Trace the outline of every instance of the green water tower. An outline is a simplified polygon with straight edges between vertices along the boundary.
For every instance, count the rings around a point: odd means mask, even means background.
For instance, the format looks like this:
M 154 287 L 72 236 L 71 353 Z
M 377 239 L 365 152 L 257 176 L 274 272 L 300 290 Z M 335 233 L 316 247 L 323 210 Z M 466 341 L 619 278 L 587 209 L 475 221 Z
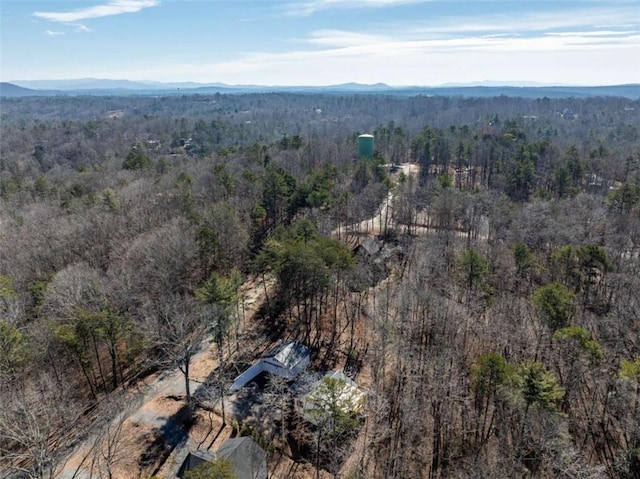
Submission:
M 374 136 L 370 134 L 363 134 L 358 136 L 358 158 L 373 158 L 374 152 Z

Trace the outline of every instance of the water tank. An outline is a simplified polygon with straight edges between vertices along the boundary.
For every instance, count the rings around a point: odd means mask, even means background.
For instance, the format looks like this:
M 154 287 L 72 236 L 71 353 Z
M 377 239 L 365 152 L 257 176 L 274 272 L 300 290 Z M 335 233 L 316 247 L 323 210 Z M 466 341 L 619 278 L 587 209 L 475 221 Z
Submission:
M 358 158 L 372 158 L 374 153 L 374 136 L 370 134 L 363 134 L 358 136 Z

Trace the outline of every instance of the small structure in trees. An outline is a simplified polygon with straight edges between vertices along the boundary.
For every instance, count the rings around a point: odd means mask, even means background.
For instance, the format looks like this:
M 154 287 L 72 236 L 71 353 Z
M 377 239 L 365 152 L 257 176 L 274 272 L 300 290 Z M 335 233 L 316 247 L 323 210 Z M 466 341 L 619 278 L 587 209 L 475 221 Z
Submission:
M 293 379 L 307 368 L 310 362 L 310 350 L 303 344 L 299 342 L 294 341 L 281 344 L 236 378 L 229 391 L 233 393 L 237 391 L 263 372 L 267 372 L 271 374 L 289 379 Z
M 215 461 L 215 457 L 214 454 L 206 450 L 196 450 L 194 451 L 190 451 L 178 471 L 177 475 L 180 479 L 189 471 L 194 469 L 206 463 Z
M 295 403 L 297 408 L 307 421 L 317 425 L 318 420 L 328 415 L 335 414 L 346 417 L 356 417 L 362 413 L 365 401 L 365 393 L 359 389 L 356 383 L 341 371 L 330 371 L 321 375 L 319 379 L 300 389 L 301 393 Z
M 372 237 L 363 238 L 353 249 L 354 254 L 363 256 L 367 258 L 373 257 L 381 251 L 384 245 L 382 241 L 376 238 Z
M 222 460 L 230 464 L 238 479 L 267 479 L 268 475 L 267 470 L 267 453 L 254 441 L 248 437 L 230 438 L 214 453 L 204 450 L 197 450 L 189 452 L 176 475 L 181 478 L 190 471 L 206 464 Z
M 342 372 L 335 371 L 322 374 L 316 382 L 309 382 L 298 385 L 300 397 L 296 400 L 296 406 L 305 419 L 309 423 L 313 425 L 311 429 L 314 439 L 316 478 L 320 477 L 320 467 L 328 469 L 336 477 L 341 464 L 345 457 L 343 453 L 349 450 L 347 443 L 361 423 L 365 400 L 365 393 L 359 389 L 355 383 Z
M 358 136 L 358 158 L 372 158 L 374 155 L 374 136 L 370 134 L 363 134 Z
M 267 479 L 267 454 L 255 441 L 248 437 L 241 437 L 229 439 L 216 451 L 216 457 L 228 460 L 232 465 L 239 479 Z

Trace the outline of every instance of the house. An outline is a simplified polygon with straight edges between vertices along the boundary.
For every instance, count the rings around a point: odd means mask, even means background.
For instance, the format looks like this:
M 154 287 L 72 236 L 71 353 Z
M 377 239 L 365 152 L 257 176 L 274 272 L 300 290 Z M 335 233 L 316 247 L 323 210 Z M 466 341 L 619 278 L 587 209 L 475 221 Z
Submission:
M 362 239 L 357 247 L 353 250 L 356 255 L 362 255 L 367 258 L 372 257 L 379 253 L 384 245 L 382 241 L 372 237 L 368 237 Z
M 216 451 L 216 457 L 225 459 L 230 461 L 239 479 L 267 479 L 267 453 L 254 441 L 248 437 L 241 437 L 229 439 Z
M 204 450 L 197 450 L 193 451 L 190 451 L 181 466 L 177 473 L 177 477 L 182 478 L 185 473 L 205 463 L 215 461 L 215 456 L 211 452 Z
M 188 455 L 178 471 L 177 476 L 181 479 L 185 473 L 207 462 L 213 462 L 219 459 L 224 459 L 230 462 L 238 478 L 239 479 L 267 479 L 267 453 L 254 441 L 248 437 L 241 437 L 229 439 L 213 454 L 209 451 L 201 450 L 191 451 Z
M 366 394 L 358 387 L 356 383 L 341 371 L 329 371 L 317 377 L 315 381 L 308 382 L 306 386 L 299 387 L 299 396 L 295 401 L 296 409 L 310 422 L 315 424 L 318 409 L 326 409 L 328 413 L 330 409 L 339 408 L 343 414 L 359 414 L 363 412 Z
M 234 393 L 247 384 L 257 376 L 263 372 L 265 372 L 288 379 L 293 379 L 307 368 L 310 362 L 310 351 L 304 344 L 294 341 L 281 344 L 236 378 L 229 391 L 230 393 Z

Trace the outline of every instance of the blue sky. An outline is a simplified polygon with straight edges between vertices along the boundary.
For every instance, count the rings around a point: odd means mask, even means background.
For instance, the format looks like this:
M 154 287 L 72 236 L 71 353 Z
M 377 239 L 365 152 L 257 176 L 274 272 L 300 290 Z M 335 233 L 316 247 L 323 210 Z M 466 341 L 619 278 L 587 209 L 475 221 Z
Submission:
M 272 85 L 325 85 L 349 82 L 371 83 L 384 82 L 393 85 L 433 85 L 495 81 L 522 84 L 535 83 L 589 85 L 640 83 L 640 0 L 577 1 L 427 0 L 89 0 L 0 0 L 0 77 L 1 81 L 84 78 L 103 78 L 176 82 L 185 81 Z

